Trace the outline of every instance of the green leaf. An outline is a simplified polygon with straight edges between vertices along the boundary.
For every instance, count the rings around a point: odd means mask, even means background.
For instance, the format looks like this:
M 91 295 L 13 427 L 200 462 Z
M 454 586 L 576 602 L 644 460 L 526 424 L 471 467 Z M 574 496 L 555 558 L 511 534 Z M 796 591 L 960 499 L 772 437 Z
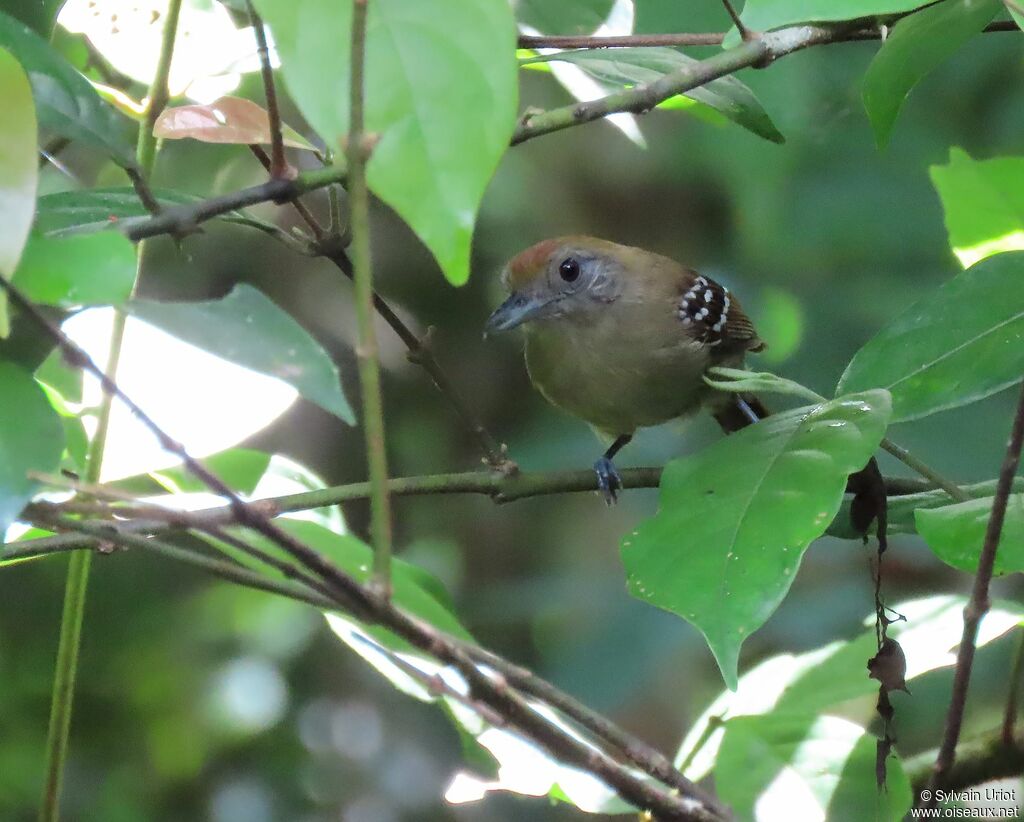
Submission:
M 342 392 L 337 368 L 321 345 L 289 315 L 255 288 L 242 283 L 220 300 L 202 302 L 174 303 L 138 300 L 127 306 L 130 313 L 189 343 L 229 361 L 281 380 L 294 387 L 302 396 L 350 424 L 355 422 L 352 411 Z
M 257 450 L 244 448 L 232 448 L 201 459 L 200 463 L 217 476 L 236 492 L 246 495 L 251 494 L 269 466 L 271 455 Z M 169 491 L 176 493 L 196 493 L 208 491 L 207 486 L 183 466 L 179 465 L 171 468 L 127 478 L 110 483 L 108 486 L 132 495 L 147 496 L 163 494 Z
M 915 512 L 917 528 L 931 550 L 942 560 L 953 567 L 972 573 L 977 571 L 994 497 L 988 497 L 931 509 L 922 509 Z M 1007 510 L 994 565 L 995 576 L 1024 571 L 1024 494 L 1014 494 L 1009 497 Z
M 43 390 L 27 372 L 10 363 L 0 362 L 0 493 L 0 539 L 38 488 L 38 483 L 27 476 L 29 472 L 54 473 L 59 467 L 64 445 L 64 430 L 59 416 L 48 400 Z
M 11 51 L 28 73 L 37 110 L 40 127 L 79 143 L 94 146 L 106 153 L 122 167 L 134 167 L 134 144 L 131 137 L 135 125 L 109 104 L 102 100 L 84 76 L 78 72 L 43 39 L 21 22 L 0 12 L 0 46 Z
M 829 716 L 775 714 L 737 717 L 727 721 L 715 771 L 715 789 L 740 819 L 827 819 L 831 822 L 871 820 L 900 820 L 913 804 L 911 785 L 897 757 L 888 757 L 886 791 L 877 789 L 875 772 L 876 738 L 846 719 Z
M 1024 252 L 1011 252 L 987 258 L 957 276 L 904 312 L 871 340 L 853 358 L 838 384 L 837 395 L 878 387 L 889 390 L 893 399 L 893 422 L 913 419 L 982 399 L 1021 380 L 1024 369 Z
M 7 13 L 24 23 L 44 39 L 49 39 L 54 29 L 57 16 L 65 0 L 16 0 L 13 4 L 8 5 Z
M 723 727 L 708 729 L 716 717 L 771 714 L 800 714 L 834 712 L 842 705 L 843 716 L 866 724 L 874 717 L 879 682 L 868 678 L 864 662 L 876 653 L 877 645 L 873 612 L 863 620 L 866 629 L 856 635 L 798 655 L 784 654 L 764 660 L 741 677 L 737 691 L 723 691 L 703 712 L 686 735 L 675 760 L 677 766 L 689 759 L 686 776 L 699 781 L 715 767 L 718 749 L 724 734 Z M 954 666 L 956 645 L 960 637 L 966 597 L 946 594 L 895 603 L 894 610 L 907 618 L 889 626 L 889 635 L 898 641 L 906 654 L 908 682 L 940 668 Z M 1017 627 L 1024 613 L 1020 602 L 997 601 L 982 621 L 977 642 L 980 648 Z
M 903 19 L 896 24 L 870 65 L 864 78 L 863 99 L 879 148 L 883 148 L 888 142 L 893 125 L 907 95 L 920 80 L 957 51 L 992 20 L 1002 5 L 998 0 L 944 0 Z
M 129 225 L 132 220 L 149 218 L 149 213 L 141 203 L 134 189 L 130 187 L 114 187 L 54 193 L 42 196 L 38 201 L 35 230 L 45 236 L 61 236 L 91 233 Z M 204 198 L 177 191 L 165 189 L 155 189 L 154 194 L 158 202 L 165 207 L 193 204 Z M 219 219 L 243 225 L 252 225 L 259 222 L 240 211 L 232 211 L 222 215 Z
M 963 266 L 968 267 L 986 257 L 1000 252 L 1024 249 L 1024 157 L 1002 157 L 982 161 L 974 160 L 962 149 L 952 148 L 948 165 L 930 167 L 931 178 L 942 202 L 950 245 Z
M 31 91 L 26 73 L 12 55 L 0 46 L 0 97 L 3 101 L 4 117 L 3 143 L 0 149 L 0 277 L 10 279 L 19 261 L 31 226 L 35 204 L 38 172 L 36 157 L 37 129 Z M 6 293 L 0 297 L 0 337 L 6 338 L 9 332 Z
M 1007 3 L 1006 6 L 1008 12 L 1018 27 L 1024 30 L 1024 13 L 1013 6 Z
M 909 12 L 925 4 L 921 0 L 746 0 L 741 17 L 747 27 L 756 31 L 764 31 L 798 23 L 839 21 Z
M 368 181 L 373 192 L 400 214 L 434 255 L 448 279 L 457 285 L 466 281 L 469 271 L 469 251 L 474 221 L 485 189 L 511 139 L 516 117 L 517 85 L 514 21 L 507 0 L 439 0 L 429 3 L 410 3 L 405 0 L 377 0 L 369 5 L 366 51 L 366 128 L 381 135 L 368 166 Z M 256 0 L 260 12 L 272 28 L 282 63 L 282 72 L 293 99 L 329 147 L 337 151 L 347 139 L 351 4 L 334 0 Z
M 570 51 L 530 58 L 521 64 L 526 65 L 555 61 L 572 63 L 603 83 L 624 86 L 630 86 L 649 83 L 670 73 L 691 67 L 699 61 L 671 48 L 627 48 L 598 51 L 590 50 Z M 684 96 L 709 106 L 739 125 L 772 142 L 783 144 L 785 140 L 752 92 L 744 83 L 732 76 L 725 76 L 687 92 Z
M 14 284 L 28 297 L 35 302 L 65 307 L 102 304 L 120 305 L 130 296 L 136 273 L 136 256 L 133 244 L 123 235 L 112 232 L 53 239 L 35 232 L 31 235 L 13 279 Z
M 630 592 L 643 600 L 683 616 L 703 632 L 730 688 L 736 688 L 739 649 L 744 639 L 762 625 L 785 597 L 807 545 L 823 532 L 841 504 L 847 476 L 865 465 L 882 438 L 890 411 L 889 395 L 877 390 L 779 414 L 716 443 L 697 455 L 668 463 L 662 476 L 659 512 L 623 541 L 621 552 L 628 574 Z

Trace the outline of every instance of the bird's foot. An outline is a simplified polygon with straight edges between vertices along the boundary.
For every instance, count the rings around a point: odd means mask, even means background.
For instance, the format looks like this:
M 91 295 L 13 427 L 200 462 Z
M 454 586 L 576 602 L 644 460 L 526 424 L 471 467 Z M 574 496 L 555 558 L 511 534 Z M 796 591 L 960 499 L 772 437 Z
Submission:
M 617 502 L 617 491 L 624 487 L 622 479 L 610 458 L 603 456 L 594 463 L 594 470 L 597 476 L 599 488 L 607 505 L 611 506 Z

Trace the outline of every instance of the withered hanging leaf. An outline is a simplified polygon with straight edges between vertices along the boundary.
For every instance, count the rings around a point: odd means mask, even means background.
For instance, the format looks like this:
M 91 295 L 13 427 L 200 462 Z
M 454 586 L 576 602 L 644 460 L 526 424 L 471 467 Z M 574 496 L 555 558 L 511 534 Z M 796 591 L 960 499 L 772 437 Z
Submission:
M 899 690 L 910 693 L 905 681 L 907 666 L 906 659 L 903 649 L 897 641 L 887 637 L 876 655 L 868 661 L 869 678 L 875 679 L 880 682 L 883 688 L 888 691 Z

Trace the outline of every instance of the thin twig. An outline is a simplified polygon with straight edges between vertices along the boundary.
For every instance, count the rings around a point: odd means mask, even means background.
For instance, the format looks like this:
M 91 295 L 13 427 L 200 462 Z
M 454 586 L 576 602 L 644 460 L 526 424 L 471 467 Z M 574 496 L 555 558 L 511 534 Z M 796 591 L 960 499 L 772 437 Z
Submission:
M 322 243 L 327 239 L 327 235 L 320 223 L 300 198 L 296 197 L 288 202 L 311 230 L 318 243 Z M 252 153 L 266 170 L 273 175 L 273 160 L 260 145 L 253 144 L 249 146 Z M 331 186 L 328 190 L 333 191 L 335 187 Z
M 1009 441 L 1000 474 L 970 599 L 964 611 L 964 627 L 958 650 L 953 685 L 943 738 L 936 760 L 930 786 L 932 792 L 930 800 L 922 803 L 924 807 L 936 807 L 935 792 L 946 787 L 946 774 L 953 766 L 963 718 L 975 651 L 979 624 L 990 606 L 989 589 L 1009 498 L 1024 442 L 1024 384 L 1020 396 Z
M 750 32 L 741 19 L 730 0 L 722 0 L 723 5 L 732 22 L 740 36 L 745 41 L 757 36 Z
M 275 85 L 264 24 L 253 5 L 252 0 L 246 0 L 246 6 L 256 40 L 266 101 L 271 138 L 271 162 L 270 173 L 273 178 L 289 177 L 289 168 L 285 158 L 281 123 Z
M 1019 629 L 1017 646 L 1015 650 L 1010 677 L 1010 681 L 1001 729 L 1001 740 L 1006 745 L 1012 744 L 1015 737 L 1015 728 L 1024 676 L 1024 630 Z
M 931 467 L 918 458 L 907 449 L 884 437 L 880 444 L 883 449 L 939 488 L 946 492 L 954 502 L 965 502 L 969 497 L 959 486 Z
M 366 172 L 371 143 L 364 129 L 364 73 L 368 0 L 353 0 L 350 75 L 350 127 L 347 146 L 352 261 L 358 335 L 356 350 L 363 414 L 362 424 L 370 489 L 371 537 L 374 550 L 374 579 L 383 594 L 390 598 L 391 581 L 392 526 L 378 345 L 375 334 L 369 211 L 369 191 Z
M 639 34 L 608 36 L 552 35 L 519 35 L 518 47 L 522 49 L 539 49 L 543 48 L 572 49 L 646 48 L 655 47 L 717 46 L 724 42 L 725 32 Z M 864 27 L 841 31 L 833 42 L 866 41 L 883 39 L 881 27 Z M 985 27 L 984 32 L 1019 32 L 1019 27 L 1012 21 L 996 21 Z
M 1007 745 L 997 731 L 981 738 L 963 742 L 958 746 L 956 762 L 946 774 L 946 792 L 958 791 L 996 779 L 1021 776 L 1024 771 L 1024 739 L 1014 738 Z M 904 761 L 904 769 L 912 784 L 914 796 L 918 796 L 927 788 L 934 773 L 933 768 L 936 751 L 927 751 Z

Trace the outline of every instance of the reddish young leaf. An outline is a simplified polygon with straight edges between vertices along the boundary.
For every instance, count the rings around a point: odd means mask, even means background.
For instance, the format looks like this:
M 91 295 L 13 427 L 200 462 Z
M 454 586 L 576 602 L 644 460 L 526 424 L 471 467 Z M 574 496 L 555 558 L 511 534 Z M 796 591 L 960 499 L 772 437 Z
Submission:
M 250 100 L 226 95 L 210 104 L 196 104 L 165 108 L 154 125 L 154 136 L 165 139 L 177 139 L 192 138 L 203 142 L 250 145 L 271 143 L 270 121 L 267 111 Z M 282 123 L 282 133 L 284 145 L 299 149 L 314 150 L 313 146 L 292 128 Z

